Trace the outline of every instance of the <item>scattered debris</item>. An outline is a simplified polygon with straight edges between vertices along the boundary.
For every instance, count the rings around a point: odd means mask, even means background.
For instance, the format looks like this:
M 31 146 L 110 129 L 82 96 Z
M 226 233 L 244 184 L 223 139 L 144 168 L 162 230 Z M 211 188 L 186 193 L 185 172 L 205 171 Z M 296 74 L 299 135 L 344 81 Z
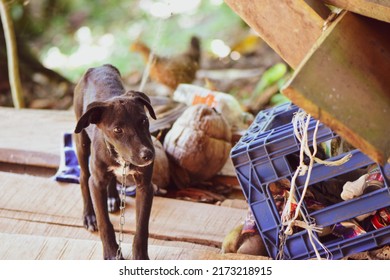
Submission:
M 194 36 L 191 39 L 188 49 L 185 53 L 171 57 L 163 57 L 159 56 L 152 50 L 142 42 L 137 42 L 133 43 L 130 49 L 140 53 L 150 68 L 149 70 L 149 74 L 152 79 L 174 90 L 180 83 L 190 83 L 194 81 L 196 77 L 196 73 L 200 66 L 201 50 L 199 38 Z M 148 62 L 150 58 L 152 61 Z
M 223 115 L 230 125 L 232 129 L 246 129 L 253 120 L 254 118 L 252 114 L 245 112 L 242 108 L 240 104 L 232 95 L 221 92 L 209 90 L 205 88 L 200 87 L 188 84 L 180 84 L 176 90 L 173 95 L 173 100 L 189 105 L 203 104 L 207 105 Z

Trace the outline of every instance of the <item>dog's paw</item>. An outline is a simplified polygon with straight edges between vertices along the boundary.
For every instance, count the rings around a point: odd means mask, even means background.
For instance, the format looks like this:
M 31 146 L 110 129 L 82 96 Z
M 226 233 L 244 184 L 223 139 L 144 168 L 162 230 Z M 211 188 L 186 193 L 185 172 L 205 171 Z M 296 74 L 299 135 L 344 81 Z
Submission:
M 150 260 L 149 256 L 147 255 L 149 254 L 133 254 L 132 257 L 133 260 Z
M 121 250 L 118 249 L 118 246 L 115 246 L 115 247 L 108 249 L 110 248 L 105 249 L 107 250 L 103 252 L 103 256 L 104 260 L 124 260 L 124 258 Z
M 98 230 L 97 224 L 96 217 L 95 215 L 85 215 L 84 218 L 84 227 L 89 231 L 93 232 Z
M 119 257 L 119 259 L 116 255 L 108 256 L 104 256 L 104 260 L 125 260 L 122 255 L 122 253 Z
M 107 201 L 108 207 L 108 211 L 111 213 L 117 212 L 120 208 L 120 199 L 118 198 L 112 197 L 108 197 Z

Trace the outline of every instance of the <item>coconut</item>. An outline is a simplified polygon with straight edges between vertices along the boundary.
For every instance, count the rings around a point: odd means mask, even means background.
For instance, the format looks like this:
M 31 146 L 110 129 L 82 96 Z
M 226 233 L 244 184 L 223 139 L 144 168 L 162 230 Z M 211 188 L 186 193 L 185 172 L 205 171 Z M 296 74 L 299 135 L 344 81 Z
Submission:
M 231 128 L 223 116 L 208 106 L 203 104 L 199 104 L 190 107 L 184 111 L 180 118 L 176 120 L 171 129 L 167 134 L 164 141 L 164 147 L 171 164 L 171 173 L 173 181 L 178 187 L 186 187 L 205 180 L 209 179 L 222 169 L 228 158 L 231 148 Z
M 152 138 L 155 150 L 155 156 L 153 172 L 152 178 L 152 182 L 157 188 L 157 193 L 159 193 L 164 194 L 170 181 L 169 162 L 168 158 L 162 144 L 161 143 L 158 139 L 152 136 Z

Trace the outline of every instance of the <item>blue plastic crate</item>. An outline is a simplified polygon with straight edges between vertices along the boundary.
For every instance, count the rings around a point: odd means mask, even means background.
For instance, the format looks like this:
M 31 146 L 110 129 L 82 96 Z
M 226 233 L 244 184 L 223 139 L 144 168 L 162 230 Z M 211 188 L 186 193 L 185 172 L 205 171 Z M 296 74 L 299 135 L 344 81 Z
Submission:
M 236 144 L 237 149 L 241 144 L 244 148 L 247 143 L 251 142 L 256 135 L 258 133 L 288 124 L 291 121 L 293 114 L 299 110 L 299 107 L 291 103 L 286 103 L 279 106 L 274 107 L 261 111 L 256 117 L 254 121 L 250 127 L 250 133 L 246 133 L 240 140 L 240 142 Z
M 249 174 L 246 169 L 251 168 L 258 171 L 256 173 L 259 184 L 269 183 L 291 174 L 293 168 L 287 156 L 294 154 L 300 150 L 300 142 L 295 138 L 291 120 L 293 113 L 297 111 L 289 111 L 290 117 L 290 122 L 266 131 L 256 129 L 263 126 L 254 124 L 249 127 L 248 131 L 236 145 L 232 150 L 231 155 L 232 160 L 237 172 L 243 174 Z M 335 133 L 324 125 L 320 123 L 317 133 L 317 142 L 319 143 L 337 137 Z M 311 119 L 308 129 L 308 138 L 312 139 L 316 124 L 316 120 Z M 309 145 L 312 146 L 312 141 L 309 141 Z
M 231 155 L 238 179 L 255 218 L 258 228 L 270 257 L 277 258 L 280 247 L 279 235 L 281 230 L 280 216 L 269 188 L 270 183 L 286 178 L 291 180 L 296 168 L 291 162 L 291 155 L 298 152 L 300 148 L 299 141 L 294 137 L 291 121 L 293 114 L 300 109 L 290 103 L 260 113 L 246 133 L 232 150 Z M 302 209 L 308 219 L 314 221 L 319 227 L 326 227 L 390 205 L 390 191 L 389 186 L 390 166 L 386 165 L 381 171 L 384 178 L 384 188 L 367 194 L 355 199 L 334 204 L 310 213 L 304 202 Z M 368 232 L 357 237 L 344 239 L 338 238 L 323 243 L 331 254 L 331 259 L 339 259 L 349 255 L 378 247 L 383 245 L 390 244 L 390 225 L 381 229 Z M 373 161 L 360 151 L 355 148 L 352 152 L 352 158 L 344 164 L 336 167 L 314 164 L 309 184 L 310 186 L 373 164 Z M 315 253 L 306 230 L 302 230 L 287 237 L 283 251 L 285 259 L 307 259 L 316 257 Z M 323 142 L 338 136 L 324 125 L 320 124 L 317 136 L 317 143 Z M 296 182 L 298 191 L 295 195 L 299 198 L 306 178 L 305 176 L 298 176 Z M 312 119 L 308 130 L 310 139 L 314 129 L 316 121 Z M 317 249 L 322 257 L 327 257 L 327 253 L 317 244 Z M 328 160 L 335 160 L 345 155 L 340 155 Z

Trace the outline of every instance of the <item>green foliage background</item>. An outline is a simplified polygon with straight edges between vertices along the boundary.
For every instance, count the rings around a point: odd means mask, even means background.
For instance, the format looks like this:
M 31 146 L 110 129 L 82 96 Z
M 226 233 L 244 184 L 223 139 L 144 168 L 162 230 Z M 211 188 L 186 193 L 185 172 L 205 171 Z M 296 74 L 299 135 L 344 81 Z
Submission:
M 193 11 L 177 14 L 172 14 L 169 18 L 163 19 L 154 16 L 142 6 L 159 2 L 171 2 L 160 0 L 70 0 L 65 1 L 57 0 L 46 0 L 20 1 L 12 2 L 12 13 L 15 23 L 18 36 L 27 40 L 35 52 L 44 62 L 50 49 L 54 47 L 58 48 L 63 55 L 69 56 L 76 52 L 79 47 L 79 43 L 76 39 L 75 35 L 78 29 L 86 25 L 91 31 L 93 42 L 97 41 L 106 34 L 112 34 L 115 42 L 111 47 L 111 55 L 105 60 L 92 62 L 76 68 L 61 67 L 54 70 L 75 82 L 87 68 L 104 63 L 111 63 L 115 65 L 124 73 L 135 71 L 142 71 L 145 65 L 138 53 L 132 53 L 129 49 L 130 44 L 139 37 L 143 41 L 149 45 L 154 46 L 158 54 L 173 55 L 182 51 L 187 47 L 190 37 L 195 34 L 201 38 L 203 51 L 207 53 L 210 49 L 210 42 L 214 39 L 221 39 L 228 44 L 233 42 L 236 34 L 244 31 L 248 28 L 239 17 L 223 2 L 210 0 L 201 0 L 199 5 Z M 188 3 L 197 0 L 181 0 Z

